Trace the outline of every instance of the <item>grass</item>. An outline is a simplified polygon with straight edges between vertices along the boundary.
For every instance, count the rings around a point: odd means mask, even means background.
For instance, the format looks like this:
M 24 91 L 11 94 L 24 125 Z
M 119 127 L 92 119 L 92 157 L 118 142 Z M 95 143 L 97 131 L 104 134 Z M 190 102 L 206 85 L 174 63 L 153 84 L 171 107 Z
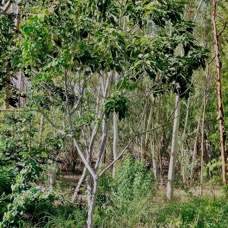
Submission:
M 191 194 L 181 190 L 176 190 L 176 194 L 172 202 L 166 201 L 165 188 L 160 188 L 156 193 L 156 195 L 147 193 L 148 194 L 142 194 L 138 196 L 131 201 L 123 203 L 126 206 L 120 207 L 112 206 L 104 209 L 105 213 L 102 213 L 99 218 L 99 213 L 96 214 L 96 221 L 97 227 L 110 228 L 108 227 L 119 228 L 125 227 L 134 228 L 186 228 L 218 228 L 224 228 L 228 227 L 228 210 L 227 189 L 223 194 L 220 187 L 216 186 L 216 191 L 211 191 L 210 186 L 205 186 L 204 191 L 205 196 L 199 197 L 197 189 L 191 189 Z
M 176 228 L 226 228 L 228 223 L 228 185 L 222 194 L 221 188 L 211 189 L 211 186 L 204 186 L 204 197 L 199 197 L 198 192 L 198 188 L 182 189 L 176 189 L 174 200 L 170 203 L 166 198 L 166 187 L 160 187 L 156 190 L 156 184 L 150 171 L 145 168 L 141 162 L 136 162 L 131 158 L 127 158 L 117 167 L 118 173 L 113 181 L 111 173 L 108 173 L 101 178 L 99 188 L 94 216 L 94 227 L 97 228 Z M 20 220 L 19 227 L 27 228 L 36 227 L 53 228 L 51 227 L 62 228 L 79 228 L 86 227 L 87 207 L 85 201 L 78 201 L 73 204 L 69 201 L 72 193 L 71 188 L 72 182 L 74 182 L 76 177 L 67 176 L 67 181 L 59 178 L 57 186 L 55 188 L 55 192 L 58 196 L 58 200 L 50 201 L 50 208 L 47 204 L 36 205 L 30 217 Z
M 151 227 L 211 227 L 227 227 L 228 221 L 228 204 L 227 200 L 223 197 L 213 197 L 215 198 L 207 197 L 200 198 L 198 197 L 191 197 L 188 202 L 176 202 L 168 203 L 154 210 L 153 215 L 153 226 L 151 223 Z
M 164 192 L 159 191 L 156 196 L 148 194 L 139 196 L 121 206 L 110 206 L 107 208 L 103 208 L 103 211 L 100 210 L 101 205 L 97 205 L 96 211 L 94 216 L 95 226 L 93 227 L 106 228 L 175 228 L 226 228 L 228 223 L 228 202 L 225 195 L 217 197 L 206 196 L 202 197 L 191 196 L 185 198 L 184 202 L 182 197 L 176 198 L 173 202 L 168 202 L 164 200 L 159 203 L 158 200 L 164 197 Z M 46 214 L 39 223 L 33 225 L 33 227 L 42 227 L 49 228 L 53 227 L 62 228 L 77 228 L 86 227 L 86 205 L 82 208 L 72 205 L 61 205 L 51 212 Z

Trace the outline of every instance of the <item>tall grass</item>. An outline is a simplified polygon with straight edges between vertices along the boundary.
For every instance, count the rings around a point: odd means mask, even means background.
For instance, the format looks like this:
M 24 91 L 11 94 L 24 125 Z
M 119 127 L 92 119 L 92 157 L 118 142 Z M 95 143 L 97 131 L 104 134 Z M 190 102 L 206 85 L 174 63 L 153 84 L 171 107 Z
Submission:
M 201 198 L 197 197 L 189 196 L 185 202 L 176 201 L 159 203 L 156 197 L 155 184 L 152 171 L 145 167 L 143 162 L 136 161 L 130 156 L 126 156 L 124 160 L 117 165 L 115 179 L 113 179 L 111 173 L 108 173 L 100 179 L 96 206 L 94 216 L 94 227 L 105 228 L 161 228 L 202 228 L 206 227 L 211 228 L 226 228 L 228 223 L 228 206 L 227 197 L 228 187 L 224 188 L 224 195 L 219 197 L 205 197 Z M 82 202 L 77 205 L 67 204 L 62 201 L 63 204 L 55 207 L 51 210 L 45 212 L 45 216 L 42 217 L 37 224 L 33 224 L 33 227 L 42 227 L 49 228 L 53 227 L 60 228 L 77 228 L 86 227 L 86 220 L 87 212 L 86 203 Z

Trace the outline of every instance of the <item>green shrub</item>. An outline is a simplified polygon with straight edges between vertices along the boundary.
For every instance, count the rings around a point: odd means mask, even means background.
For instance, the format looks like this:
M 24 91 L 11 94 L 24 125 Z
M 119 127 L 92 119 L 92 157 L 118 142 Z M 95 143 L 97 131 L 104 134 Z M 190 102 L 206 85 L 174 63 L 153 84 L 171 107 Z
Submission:
M 111 173 L 106 173 L 101 179 L 99 183 L 98 193 L 95 212 L 94 219 L 95 217 L 95 224 L 99 227 L 107 227 L 107 223 L 110 227 L 121 227 L 120 224 L 124 227 L 131 227 L 133 224 L 142 222 L 147 214 L 149 203 L 151 199 L 154 192 L 154 178 L 151 170 L 147 169 L 144 163 L 136 160 L 130 155 L 126 155 L 122 162 L 117 165 L 116 170 L 115 178 L 113 180 Z
M 154 196 L 154 179 L 151 171 L 147 169 L 143 163 L 135 160 L 130 156 L 128 155 L 117 165 L 115 178 L 113 181 L 111 173 L 107 173 L 100 180 L 96 205 L 94 216 L 94 220 L 97 227 L 115 227 L 119 228 L 124 227 L 156 227 L 160 228 L 167 227 L 191 227 L 202 228 L 200 227 L 220 228 L 227 227 L 228 221 L 228 203 L 226 197 L 208 198 L 189 197 L 187 202 L 169 202 L 159 207 L 152 200 Z M 223 191 L 227 193 L 227 186 Z
M 5 167 L 1 167 L 3 168 L 0 168 L 0 195 L 2 195 L 4 193 L 9 194 L 11 191 L 11 187 L 10 189 L 11 184 L 10 169 Z
M 21 192 L 14 196 L 13 197 L 12 202 L 10 202 L 7 206 L 7 211 L 5 211 L 1 224 L 2 227 L 14 226 L 18 226 L 23 220 L 28 220 L 33 221 L 31 220 L 37 219 L 40 210 L 43 209 L 47 211 L 52 207 L 54 199 L 53 195 L 47 192 L 43 192 L 40 188 L 32 187 L 30 189 L 21 191 Z
M 148 170 L 143 162 L 135 160 L 134 159 L 131 155 L 128 155 L 123 161 L 117 165 L 116 178 L 115 176 L 114 185 L 116 186 L 118 195 L 122 197 L 127 200 L 131 200 L 136 197 L 145 193 L 152 190 L 153 189 L 154 179 L 153 175 L 151 170 Z
M 0 169 L 0 220 L 1 222 L 4 213 L 7 209 L 7 206 L 9 202 L 8 195 L 12 192 L 11 189 L 11 184 L 15 178 L 14 170 L 12 168 L 4 166 L 3 165 Z
M 48 192 L 43 191 L 41 187 L 37 186 L 36 183 L 40 174 L 41 170 L 39 166 L 39 162 L 35 153 L 21 152 L 23 160 L 21 160 L 21 170 L 13 178 L 11 177 L 5 176 L 5 180 L 8 185 L 8 190 L 10 187 L 10 191 L 7 192 L 6 188 L 4 189 L 4 193 L 1 198 L 1 204 L 3 205 L 3 209 L 2 213 L 4 213 L 0 220 L 2 220 L 0 224 L 1 227 L 18 226 L 23 220 L 27 220 L 34 217 L 35 209 L 40 206 L 43 205 L 42 207 L 48 209 L 49 206 L 52 206 L 54 199 L 53 195 Z M 16 167 L 12 165 L 13 169 Z

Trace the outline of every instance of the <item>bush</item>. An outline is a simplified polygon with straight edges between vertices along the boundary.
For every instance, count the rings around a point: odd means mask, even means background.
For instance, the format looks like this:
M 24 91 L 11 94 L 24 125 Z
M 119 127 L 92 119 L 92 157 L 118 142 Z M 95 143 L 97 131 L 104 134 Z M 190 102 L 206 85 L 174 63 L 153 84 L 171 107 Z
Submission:
M 42 207 L 46 209 L 52 206 L 54 200 L 54 196 L 48 192 L 43 191 L 41 187 L 36 185 L 36 181 L 37 181 L 41 171 L 39 167 L 39 164 L 35 154 L 32 154 L 21 152 L 21 154 L 24 153 L 23 158 L 21 162 L 23 168 L 12 178 L 6 174 L 4 178 L 6 185 L 4 189 L 3 188 L 4 193 L 1 197 L 1 203 L 3 207 L 0 226 L 3 227 L 19 226 L 23 221 L 31 220 L 35 217 L 36 208 Z M 12 165 L 11 169 L 16 167 Z
M 4 166 L 0 168 L 0 221 L 1 221 L 4 213 L 7 209 L 7 206 L 9 202 L 8 197 L 9 194 L 11 194 L 11 184 L 12 182 L 15 177 L 14 170 L 9 167 L 4 167 Z
M 32 187 L 26 190 L 23 190 L 14 195 L 12 195 L 7 199 L 11 201 L 7 204 L 7 209 L 4 214 L 1 224 L 2 227 L 14 226 L 18 226 L 22 221 L 30 221 L 37 220 L 40 215 L 40 212 L 48 211 L 52 206 L 53 208 L 53 202 L 55 198 L 53 195 L 48 192 L 44 192 L 38 187 Z
M 116 170 L 115 178 L 113 181 L 111 173 L 106 173 L 106 175 L 102 177 L 99 184 L 98 193 L 94 218 L 95 218 L 95 224 L 101 227 L 107 227 L 107 224 L 112 227 L 121 227 L 120 224 L 124 227 L 130 227 L 136 223 L 142 223 L 146 215 L 148 210 L 149 203 L 154 192 L 154 183 L 155 183 L 152 171 L 146 168 L 144 162 L 136 161 L 132 156 L 128 155 L 117 165 Z
M 97 200 L 94 217 L 94 221 L 97 227 L 119 227 L 156 227 L 160 228 L 167 227 L 208 227 L 217 228 L 227 227 L 228 221 L 228 204 L 226 196 L 215 198 L 206 198 L 190 197 L 188 202 L 170 202 L 157 208 L 157 203 L 153 204 L 152 199 L 154 195 L 154 179 L 151 171 L 147 169 L 143 163 L 135 160 L 130 156 L 128 155 L 117 165 L 115 178 L 113 181 L 111 173 L 106 173 L 106 175 L 101 178 L 99 185 Z M 224 191 L 227 192 L 227 185 Z
M 2 167 L 1 169 L 0 167 L 0 195 L 2 195 L 4 193 L 9 194 L 11 191 L 11 187 L 10 189 L 11 184 L 10 169 L 6 167 Z

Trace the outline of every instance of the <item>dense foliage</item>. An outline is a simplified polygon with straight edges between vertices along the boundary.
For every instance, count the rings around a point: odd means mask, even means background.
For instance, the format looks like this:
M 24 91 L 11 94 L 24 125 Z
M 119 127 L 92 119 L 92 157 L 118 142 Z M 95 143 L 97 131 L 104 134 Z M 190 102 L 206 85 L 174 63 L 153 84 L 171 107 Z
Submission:
M 209 0 L 198 1 L 150 0 L 128 0 L 114 1 L 106 0 L 22 1 L 1 1 L 0 8 L 0 200 L 0 227 L 81 227 L 86 226 L 113 227 L 224 227 L 227 223 L 227 190 L 223 196 L 211 198 L 206 197 L 200 198 L 190 195 L 194 186 L 199 186 L 201 195 L 208 193 L 206 186 L 214 187 L 221 184 L 221 162 L 217 116 L 215 86 L 216 82 L 214 60 L 213 33 L 210 20 L 212 4 Z M 217 20 L 218 31 L 222 31 L 219 38 L 222 63 L 224 112 L 227 116 L 227 47 L 227 28 L 223 26 L 227 16 L 228 4 L 223 0 L 217 6 L 218 15 Z M 163 185 L 167 184 L 169 164 L 173 136 L 177 136 L 175 147 L 174 187 L 184 190 L 181 194 L 190 194 L 185 200 L 159 203 L 159 194 L 164 192 Z M 172 127 L 176 119 L 180 120 L 178 128 Z M 180 103 L 180 113 L 174 118 L 174 114 L 178 109 Z M 175 103 L 176 96 L 180 100 Z

